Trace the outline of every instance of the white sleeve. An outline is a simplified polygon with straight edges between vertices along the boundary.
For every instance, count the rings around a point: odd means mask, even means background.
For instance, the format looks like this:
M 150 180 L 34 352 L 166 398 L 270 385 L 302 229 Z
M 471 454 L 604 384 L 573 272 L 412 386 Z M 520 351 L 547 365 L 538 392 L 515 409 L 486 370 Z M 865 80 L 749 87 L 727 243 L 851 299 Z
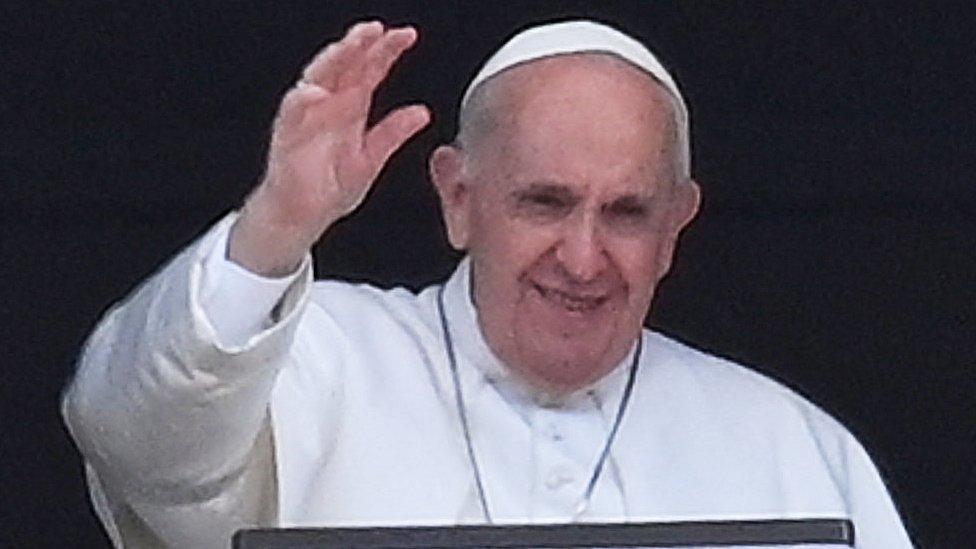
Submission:
M 311 283 L 311 271 L 308 260 L 271 307 L 275 314 L 271 321 L 258 320 L 258 330 L 247 335 L 255 319 L 267 318 L 265 301 L 250 309 L 243 327 L 224 324 L 228 338 L 225 342 L 202 305 L 204 266 L 234 221 L 231 214 L 105 315 L 86 343 L 76 373 L 63 398 L 61 413 L 86 462 L 93 502 L 116 546 L 227 547 L 230 534 L 241 527 L 269 525 L 276 521 L 276 486 L 268 404 L 277 373 L 287 362 L 294 335 L 307 302 Z M 214 318 L 222 318 L 219 305 L 223 289 L 211 293 Z
M 310 256 L 306 255 L 301 265 L 291 274 L 278 278 L 265 277 L 254 273 L 228 259 L 226 251 L 230 225 L 218 232 L 215 244 L 202 262 L 200 301 L 202 311 L 214 329 L 217 341 L 224 347 L 240 347 L 246 345 L 248 340 L 272 326 L 274 321 L 272 312 L 290 286 L 310 267 Z

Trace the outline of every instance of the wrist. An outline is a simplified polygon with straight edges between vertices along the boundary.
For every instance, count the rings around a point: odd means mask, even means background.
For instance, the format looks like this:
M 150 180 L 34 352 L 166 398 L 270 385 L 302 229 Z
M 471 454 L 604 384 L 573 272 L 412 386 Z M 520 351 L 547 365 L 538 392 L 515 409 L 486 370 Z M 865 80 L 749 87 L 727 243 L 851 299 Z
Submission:
M 272 278 L 284 277 L 295 272 L 314 243 L 293 227 L 280 226 L 255 218 L 246 208 L 230 229 L 225 253 L 228 260 L 257 275 Z

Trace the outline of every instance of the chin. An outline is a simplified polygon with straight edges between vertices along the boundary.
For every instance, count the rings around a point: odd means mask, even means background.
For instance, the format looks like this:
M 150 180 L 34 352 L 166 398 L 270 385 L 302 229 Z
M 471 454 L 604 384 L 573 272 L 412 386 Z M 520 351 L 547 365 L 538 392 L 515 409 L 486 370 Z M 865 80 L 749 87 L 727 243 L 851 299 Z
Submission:
M 564 338 L 550 335 L 549 337 L 537 337 L 524 343 L 523 362 L 524 374 L 534 383 L 544 388 L 562 393 L 577 390 L 593 383 L 611 371 L 620 361 L 613 356 L 610 343 L 606 341 L 586 341 L 587 338 Z

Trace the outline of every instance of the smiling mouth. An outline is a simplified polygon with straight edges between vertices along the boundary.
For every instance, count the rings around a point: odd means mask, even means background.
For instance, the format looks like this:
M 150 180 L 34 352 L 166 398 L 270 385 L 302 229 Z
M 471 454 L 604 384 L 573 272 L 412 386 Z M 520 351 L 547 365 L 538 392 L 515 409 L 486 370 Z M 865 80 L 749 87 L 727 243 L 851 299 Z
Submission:
M 545 287 L 535 283 L 531 283 L 535 290 L 546 300 L 571 312 L 582 313 L 590 312 L 603 305 L 609 297 L 605 295 L 592 295 L 567 292 L 558 289 Z

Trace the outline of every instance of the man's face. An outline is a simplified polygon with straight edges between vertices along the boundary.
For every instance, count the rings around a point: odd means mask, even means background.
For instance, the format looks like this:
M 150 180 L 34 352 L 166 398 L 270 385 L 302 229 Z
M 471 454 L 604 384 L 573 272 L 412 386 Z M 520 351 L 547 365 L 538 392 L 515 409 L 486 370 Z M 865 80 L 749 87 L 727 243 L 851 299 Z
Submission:
M 675 185 L 672 116 L 666 93 L 645 74 L 620 62 L 596 56 L 560 56 L 511 69 L 504 77 L 495 116 L 498 126 L 463 157 L 453 223 L 462 225 L 458 232 L 472 259 L 474 299 L 482 332 L 495 354 L 532 384 L 557 393 L 578 389 L 602 377 L 625 357 L 640 331 L 658 281 L 668 269 L 677 233 L 697 209 L 697 189 L 691 181 Z

